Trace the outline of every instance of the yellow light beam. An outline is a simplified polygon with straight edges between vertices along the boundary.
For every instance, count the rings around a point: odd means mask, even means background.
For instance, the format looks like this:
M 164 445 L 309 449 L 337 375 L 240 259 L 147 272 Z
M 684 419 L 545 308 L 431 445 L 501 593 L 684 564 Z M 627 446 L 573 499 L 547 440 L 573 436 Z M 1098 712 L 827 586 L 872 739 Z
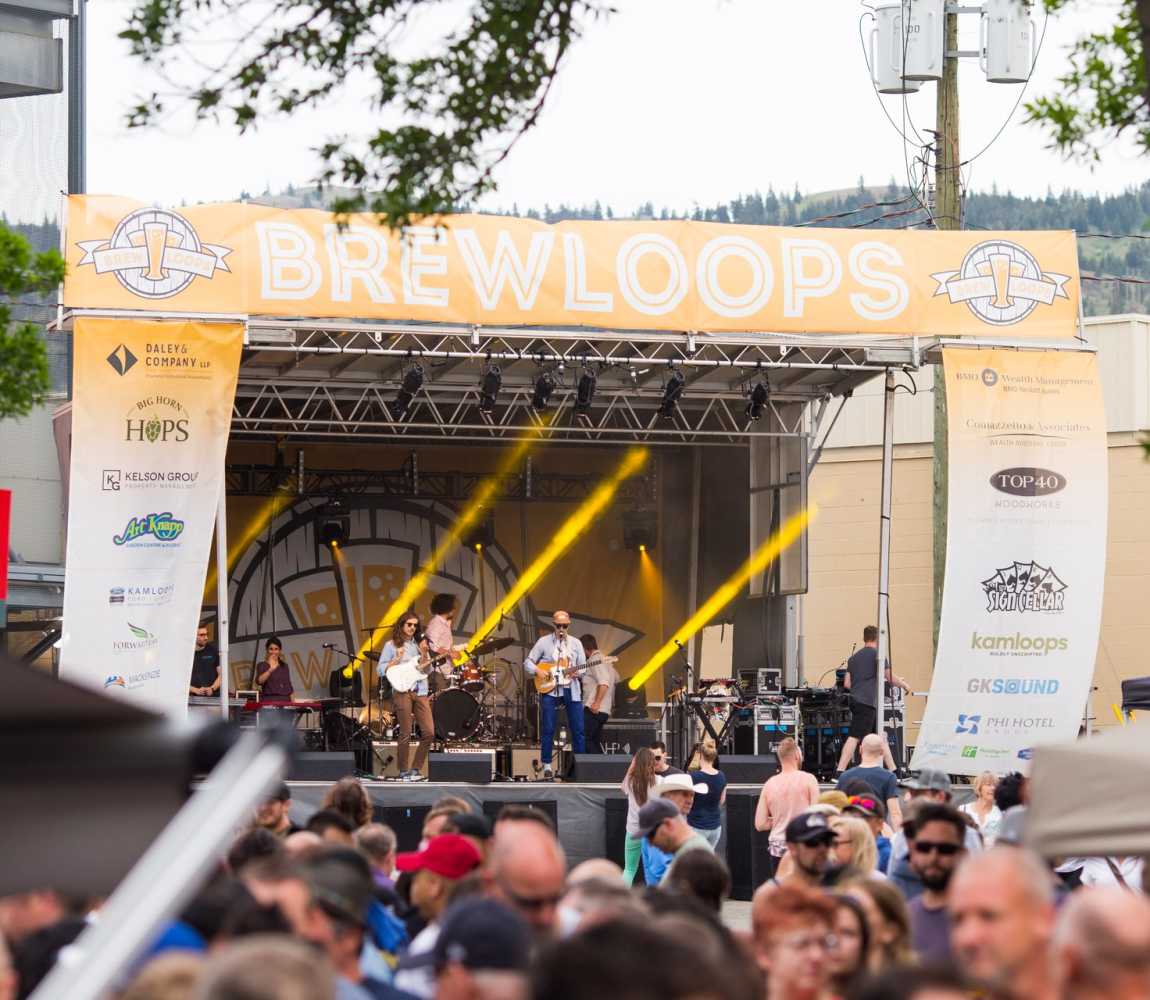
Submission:
M 468 645 L 468 652 L 496 627 L 502 618 L 511 616 L 518 601 L 531 590 L 549 569 L 577 539 L 582 532 L 607 508 L 621 484 L 641 469 L 650 455 L 646 447 L 632 447 L 612 475 L 601 483 L 588 498 L 566 520 L 536 559 L 524 572 L 501 602 L 494 608 L 474 634 Z
M 253 541 L 257 539 L 265 530 L 269 522 L 279 514 L 280 494 L 274 494 L 257 512 L 242 535 L 230 544 L 226 564 L 230 572 L 237 560 Z M 204 593 L 214 601 L 217 572 L 217 565 L 213 557 L 209 566 Z
M 393 600 L 377 624 L 377 628 L 364 641 L 357 654 L 357 659 L 361 659 L 365 653 L 372 650 L 378 639 L 381 643 L 386 637 L 385 626 L 393 622 L 412 607 L 417 598 L 425 591 L 429 577 L 459 543 L 461 537 L 477 523 L 485 507 L 492 501 L 505 476 L 515 469 L 535 442 L 537 434 L 547 426 L 541 423 L 534 430 L 534 435 L 517 443 L 494 473 L 482 482 L 472 498 L 443 537 L 439 544 L 405 585 L 398 597 Z
M 766 568 L 784 551 L 800 538 L 803 530 L 818 511 L 812 506 L 787 519 L 776 534 L 767 539 L 732 576 L 728 578 L 647 662 L 627 683 L 631 690 L 637 690 L 677 652 L 677 643 L 685 643 L 723 608 L 735 598 L 749 579 Z

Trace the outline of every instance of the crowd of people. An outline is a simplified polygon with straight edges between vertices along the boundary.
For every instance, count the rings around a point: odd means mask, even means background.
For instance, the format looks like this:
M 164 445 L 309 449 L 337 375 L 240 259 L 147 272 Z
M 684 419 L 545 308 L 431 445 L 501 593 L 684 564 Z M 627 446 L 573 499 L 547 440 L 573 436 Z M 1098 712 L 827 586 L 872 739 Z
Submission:
M 301 828 L 293 820 L 291 793 L 285 784 L 261 805 L 230 845 L 211 878 L 124 975 L 114 996 L 121 1000 L 462 1000 L 726 1000 L 901 1000 L 1127 998 L 1150 997 L 1150 902 L 1129 859 L 1064 859 L 1055 867 L 1030 854 L 1018 841 L 1027 788 L 1021 776 L 980 776 L 969 808 L 957 809 L 948 776 L 928 769 L 898 786 L 869 737 L 862 742 L 862 764 L 844 773 L 837 789 L 823 792 L 801 768 L 801 752 L 792 742 L 780 747 L 780 773 L 764 783 L 754 823 L 766 836 L 756 863 L 771 872 L 752 896 L 749 921 L 737 919 L 728 903 L 733 880 L 720 852 L 725 781 L 713 748 L 701 747 L 692 771 L 672 767 L 661 743 L 638 751 L 623 783 L 629 806 L 623 868 L 600 857 L 570 866 L 549 814 L 526 805 L 505 806 L 492 823 L 461 798 L 444 797 L 426 813 L 417 849 L 399 852 L 395 832 L 379 822 L 366 788 L 354 777 L 337 781 Z M 90 921 L 99 919 L 98 905 L 48 890 L 0 898 L 0 1000 L 28 997 Z

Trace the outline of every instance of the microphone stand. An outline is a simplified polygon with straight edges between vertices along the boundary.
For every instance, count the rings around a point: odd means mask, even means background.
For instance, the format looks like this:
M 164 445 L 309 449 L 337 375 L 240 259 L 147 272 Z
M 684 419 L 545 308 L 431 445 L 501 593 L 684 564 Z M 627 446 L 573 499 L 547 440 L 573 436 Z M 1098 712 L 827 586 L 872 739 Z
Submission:
M 689 735 L 686 730 L 689 723 L 689 713 L 687 707 L 687 695 L 691 693 L 691 688 L 694 675 L 694 670 L 689 658 L 687 647 L 676 638 L 672 640 L 677 649 L 685 668 L 685 674 L 681 686 L 683 691 L 681 721 L 678 727 L 678 740 L 681 744 L 680 748 L 684 755 L 682 763 L 684 770 L 687 763 L 686 756 L 686 750 L 689 739 Z
M 340 714 L 355 724 L 350 738 L 345 740 L 343 748 L 356 754 L 355 743 L 362 738 L 364 729 L 367 733 L 368 753 L 362 763 L 370 764 L 371 756 L 371 729 L 370 692 L 367 693 L 368 721 L 366 727 L 355 718 Z M 355 711 L 358 707 L 354 694 L 354 671 L 350 682 L 345 683 L 344 668 L 336 669 L 337 679 L 337 687 L 340 709 Z M 362 662 L 363 658 L 356 656 L 334 644 L 323 644 L 324 648 L 330 649 L 346 657 L 350 665 Z M 356 762 L 357 770 L 374 778 L 369 768 L 360 767 L 361 759 L 357 754 Z M 321 710 L 321 726 L 323 726 L 323 710 Z M 325 744 L 329 742 L 325 730 Z M 361 678 L 361 693 L 363 687 Z

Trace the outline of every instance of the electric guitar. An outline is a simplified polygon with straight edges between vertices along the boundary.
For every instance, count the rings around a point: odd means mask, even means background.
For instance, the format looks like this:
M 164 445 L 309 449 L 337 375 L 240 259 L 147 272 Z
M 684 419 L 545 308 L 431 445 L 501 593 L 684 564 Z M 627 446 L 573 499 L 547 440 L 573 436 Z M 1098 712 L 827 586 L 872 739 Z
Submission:
M 556 688 L 563 686 L 578 678 L 589 669 L 599 664 L 611 664 L 617 662 L 617 657 L 596 655 L 582 667 L 571 668 L 567 657 L 560 658 L 558 662 L 542 661 L 536 664 L 537 673 L 533 679 L 538 694 L 548 694 Z
M 421 662 L 421 658 L 417 656 L 403 660 L 386 668 L 385 675 L 394 690 L 401 693 L 410 691 L 436 667 L 443 663 L 451 660 L 452 654 L 448 652 L 431 658 L 425 663 Z

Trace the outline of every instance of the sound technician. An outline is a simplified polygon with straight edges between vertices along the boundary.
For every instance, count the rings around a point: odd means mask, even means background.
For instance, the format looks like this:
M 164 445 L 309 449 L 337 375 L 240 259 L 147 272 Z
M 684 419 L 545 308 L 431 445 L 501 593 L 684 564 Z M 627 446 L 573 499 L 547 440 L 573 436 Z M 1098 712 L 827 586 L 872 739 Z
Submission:
M 876 626 L 866 626 L 863 631 L 863 647 L 851 655 L 847 662 L 844 686 L 850 694 L 850 708 L 851 718 L 848 737 L 843 746 L 836 772 L 840 774 L 851 764 L 860 739 L 876 731 L 877 717 L 877 677 L 878 663 L 877 650 L 878 630 Z M 892 674 L 889 659 L 885 665 L 885 680 L 908 693 L 912 690 L 905 680 Z M 891 771 L 897 769 L 888 742 L 884 737 L 882 741 L 884 765 Z

